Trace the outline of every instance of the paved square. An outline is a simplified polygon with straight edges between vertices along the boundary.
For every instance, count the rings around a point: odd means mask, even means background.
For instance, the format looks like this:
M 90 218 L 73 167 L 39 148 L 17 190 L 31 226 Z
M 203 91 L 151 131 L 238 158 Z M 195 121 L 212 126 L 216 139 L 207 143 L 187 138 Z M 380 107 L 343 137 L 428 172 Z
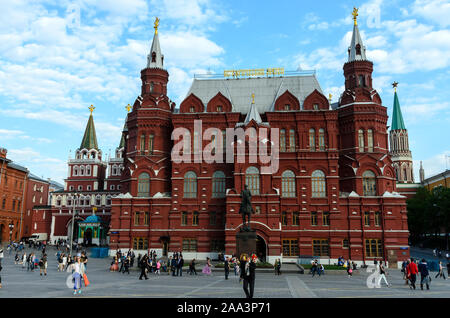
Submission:
M 56 250 L 51 247 L 48 251 L 48 276 L 40 276 L 38 269 L 33 272 L 29 272 L 20 265 L 14 265 L 14 251 L 9 256 L 5 248 L 5 257 L 2 262 L 3 268 L 1 272 L 3 287 L 0 291 L 0 298 L 13 298 L 22 297 L 26 298 L 91 297 L 105 298 L 124 297 L 203 298 L 243 298 L 244 294 L 238 278 L 232 271 L 229 280 L 224 279 L 223 271 L 214 271 L 212 276 L 206 276 L 201 273 L 201 267 L 197 266 L 198 276 L 191 276 L 184 273 L 182 277 L 173 277 L 163 273 L 159 276 L 149 273 L 149 280 L 138 280 L 140 272 L 133 269 L 130 275 L 109 271 L 110 259 L 101 259 L 89 258 L 88 267 L 88 275 L 91 285 L 83 289 L 82 294 L 74 296 L 71 289 L 66 286 L 66 279 L 70 273 L 57 271 Z M 400 270 L 390 270 L 387 277 L 392 286 L 391 288 L 369 289 L 366 285 L 366 280 L 369 274 L 363 271 L 350 278 L 345 274 L 326 274 L 320 277 L 312 277 L 307 274 L 287 273 L 276 277 L 272 272 L 256 272 L 255 298 L 293 298 L 317 297 L 321 298 L 396 297 L 450 297 L 450 280 L 433 279 L 430 291 L 421 291 L 418 283 L 418 290 L 414 291 L 404 284 Z

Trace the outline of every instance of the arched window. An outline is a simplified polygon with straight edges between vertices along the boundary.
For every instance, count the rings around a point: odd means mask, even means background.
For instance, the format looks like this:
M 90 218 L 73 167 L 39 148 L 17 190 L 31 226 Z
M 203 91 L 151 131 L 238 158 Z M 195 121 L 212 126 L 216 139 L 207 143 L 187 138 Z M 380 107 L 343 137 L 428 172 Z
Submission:
M 282 173 L 282 197 L 295 197 L 296 195 L 296 190 L 295 175 L 291 170 L 287 170 Z
M 225 180 L 225 174 L 221 171 L 215 171 L 212 177 L 212 197 L 219 198 L 225 197 L 225 189 L 226 185 Z
M 117 171 L 117 167 L 118 166 L 114 165 L 112 167 L 112 176 L 114 176 L 118 174 Z
M 197 196 L 197 176 L 194 171 L 190 171 L 185 174 L 184 179 L 184 197 L 187 198 L 196 198 Z
M 61 206 L 61 202 L 62 202 L 61 196 L 58 196 L 56 200 L 56 206 L 59 206 L 57 207 Z
M 366 196 L 376 196 L 376 177 L 374 173 L 370 170 L 368 170 L 363 173 L 362 178 L 363 176 L 363 195 Z
M 73 176 L 78 176 L 79 170 L 78 166 L 74 166 L 73 169 Z
M 367 131 L 368 143 L 368 152 L 373 152 L 373 133 L 372 129 L 368 129 Z
M 141 135 L 140 144 L 140 153 L 141 155 L 145 155 L 145 135 Z
M 82 166 L 80 168 L 80 176 L 84 176 L 85 168 L 86 167 Z
M 309 143 L 310 151 L 315 151 L 315 130 L 311 128 L 309 131 Z
M 252 195 L 259 195 L 260 191 L 260 179 L 259 172 L 258 168 L 254 167 L 250 167 L 246 169 L 245 178 L 245 183 L 250 191 Z
M 150 196 L 149 192 L 150 188 L 150 177 L 148 173 L 144 172 L 140 174 L 138 178 L 138 192 L 137 196 L 140 197 L 148 197 Z
M 111 201 L 111 196 L 108 195 L 106 198 L 106 206 L 110 206 L 112 202 Z
M 320 151 L 324 151 L 325 149 L 325 133 L 324 129 L 320 128 L 319 131 L 319 149 Z
M 100 206 L 101 204 L 101 197 L 102 196 L 98 195 L 97 194 L 95 204 L 96 206 Z
M 326 186 L 325 173 L 320 170 L 315 170 L 312 174 L 311 178 L 312 182 L 312 197 L 325 197 L 326 195 Z
M 86 206 L 90 206 L 91 204 L 90 205 L 91 199 L 91 197 L 90 196 L 86 196 L 85 199 L 84 203 L 85 202 L 84 206 L 85 205 Z
M 91 166 L 89 165 L 87 166 L 86 167 L 86 175 L 89 176 L 91 175 Z
M 364 132 L 361 128 L 359 131 L 358 129 L 358 140 L 359 152 L 364 152 Z
M 286 133 L 285 129 L 281 129 L 280 132 L 280 152 L 285 152 L 286 150 Z
M 149 149 L 149 155 L 153 154 L 154 144 L 154 136 L 153 134 L 149 134 L 149 141 L 148 143 L 149 147 L 148 151 Z
M 291 152 L 295 152 L 296 145 L 295 138 L 295 131 L 294 129 L 290 129 L 289 132 L 289 151 Z

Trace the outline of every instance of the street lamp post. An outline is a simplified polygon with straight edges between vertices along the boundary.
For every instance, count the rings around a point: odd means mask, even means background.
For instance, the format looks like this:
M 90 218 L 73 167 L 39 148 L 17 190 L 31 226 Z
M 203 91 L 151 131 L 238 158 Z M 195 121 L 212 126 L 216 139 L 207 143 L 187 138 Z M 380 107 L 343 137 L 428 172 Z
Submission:
M 9 225 L 10 233 L 9 232 L 10 236 L 10 242 L 12 242 L 12 234 L 14 226 L 15 225 L 11 222 Z

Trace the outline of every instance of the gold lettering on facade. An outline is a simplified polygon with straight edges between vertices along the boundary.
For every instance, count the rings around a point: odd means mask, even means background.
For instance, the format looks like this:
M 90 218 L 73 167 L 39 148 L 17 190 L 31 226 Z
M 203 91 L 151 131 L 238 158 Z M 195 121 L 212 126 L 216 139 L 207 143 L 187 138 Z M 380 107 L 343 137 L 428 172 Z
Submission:
M 267 69 L 252 69 L 230 70 L 225 70 L 224 73 L 224 77 L 232 77 L 236 78 L 241 77 L 265 76 L 280 76 L 284 75 L 284 68 L 269 68 Z

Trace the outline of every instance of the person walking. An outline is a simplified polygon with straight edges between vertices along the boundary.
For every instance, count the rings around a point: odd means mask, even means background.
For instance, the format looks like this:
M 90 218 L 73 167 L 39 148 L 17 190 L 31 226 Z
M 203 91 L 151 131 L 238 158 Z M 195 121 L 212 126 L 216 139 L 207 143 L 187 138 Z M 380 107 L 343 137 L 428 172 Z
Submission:
M 148 278 L 146 273 L 148 265 L 148 257 L 146 253 L 141 259 L 141 263 L 140 266 L 141 270 L 141 274 L 139 278 L 139 280 L 142 280 L 142 277 L 145 277 L 146 281 Z
M 176 254 L 172 259 L 171 264 L 171 266 L 172 276 L 176 276 L 176 271 L 177 273 L 176 267 L 177 269 L 178 258 Z
M 407 267 L 408 279 L 409 277 L 410 283 L 411 283 L 410 288 L 415 290 L 416 288 L 415 284 L 416 282 L 416 276 L 418 273 L 418 268 L 413 258 L 411 258 L 411 261 Z
M 40 275 L 41 277 L 43 272 L 46 277 L 47 275 L 47 254 L 43 254 L 43 255 L 39 262 L 40 271 Z
M 159 259 L 156 264 L 156 269 L 155 274 L 159 275 L 158 276 L 160 275 L 161 263 Z
M 281 261 L 279 258 L 276 266 L 277 275 L 281 275 Z
M 129 256 L 125 258 L 124 263 L 124 268 L 123 273 L 124 275 L 127 271 L 128 274 L 130 274 L 129 270 L 131 259 L 130 261 L 130 256 Z
M 184 263 L 184 259 L 183 258 L 181 254 L 178 260 L 177 269 L 177 276 L 182 276 L 182 272 Z
M 440 262 L 439 260 L 439 271 L 435 277 L 435 278 L 442 277 L 443 277 L 444 281 L 446 279 L 444 271 L 444 267 L 441 260 Z
M 196 269 L 195 267 L 196 263 L 195 262 L 195 257 L 190 263 L 189 267 L 190 275 L 195 275 L 193 274 L 197 275 Z
M 228 280 L 228 278 L 230 270 L 229 257 L 226 257 L 224 264 L 225 278 L 225 280 Z
M 423 290 L 423 285 L 425 284 L 428 291 L 430 288 L 431 279 L 430 277 L 427 263 L 425 259 L 422 259 L 420 264 L 418 265 L 418 269 L 421 275 L 421 283 L 420 281 L 421 290 Z
M 241 277 L 243 280 L 243 289 L 247 298 L 253 298 L 254 292 L 255 277 L 256 261 L 256 255 L 253 254 L 251 258 L 250 258 L 245 254 L 244 253 L 241 257 Z
M 2 261 L 4 257 L 4 253 L 3 248 L 0 247 L 0 266 L 2 262 Z
M 81 262 L 81 258 L 79 257 L 74 257 L 74 263 L 68 266 L 67 271 L 68 272 L 72 272 L 72 274 L 74 281 L 74 288 L 73 286 L 74 292 L 73 291 L 74 296 L 77 292 L 81 295 L 81 281 L 83 278 L 84 273 L 85 275 L 85 270 L 84 263 Z
M 167 272 L 169 276 L 171 274 L 172 266 L 172 256 L 169 256 L 167 263 L 167 268 L 168 268 Z
M 208 258 L 207 256 L 207 262 L 202 271 L 203 274 L 210 276 L 211 274 L 211 265 L 212 267 L 210 260 L 209 256 Z
M 381 259 L 379 262 L 379 274 L 380 274 L 378 282 L 378 286 L 382 285 L 381 284 L 381 280 L 384 279 L 385 283 L 386 283 L 387 287 L 391 287 L 391 286 L 388 282 L 386 278 L 386 270 L 383 264 L 383 262 Z

